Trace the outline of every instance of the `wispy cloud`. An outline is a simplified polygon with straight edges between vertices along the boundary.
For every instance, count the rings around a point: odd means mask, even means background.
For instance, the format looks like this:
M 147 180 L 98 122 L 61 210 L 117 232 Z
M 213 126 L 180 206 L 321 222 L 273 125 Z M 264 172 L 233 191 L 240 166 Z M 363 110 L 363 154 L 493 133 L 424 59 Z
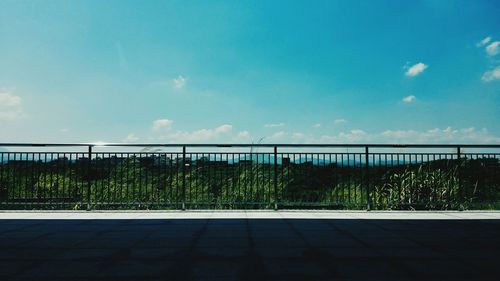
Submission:
M 129 134 L 128 134 L 126 138 L 123 139 L 123 142 L 128 143 L 133 143 L 138 141 L 139 139 L 140 138 L 135 135 L 136 134 L 131 133 Z
M 0 89 L 0 119 L 15 119 L 20 118 L 25 116 L 22 106 L 22 101 L 21 97 L 13 94 L 9 91 Z
M 442 128 L 436 128 L 422 131 L 409 129 L 407 130 L 388 130 L 371 133 L 361 129 L 356 129 L 345 131 L 332 135 L 315 135 L 310 132 L 293 132 L 279 131 L 266 138 L 266 142 L 277 143 L 281 142 L 302 143 L 395 143 L 405 143 L 409 144 L 416 143 L 500 143 L 500 137 L 489 132 L 486 128 L 478 129 L 472 127 L 457 129 L 450 127 Z M 249 131 L 241 131 L 233 133 L 233 126 L 229 124 L 225 124 L 212 128 L 207 128 L 190 131 L 184 131 L 180 130 L 174 131 L 169 129 L 155 135 L 151 140 L 169 143 L 221 143 L 233 141 L 238 142 L 248 142 L 251 137 Z M 137 142 L 139 139 L 135 134 L 131 133 L 122 141 L 127 142 Z
M 492 37 L 490 36 L 489 36 L 485 38 L 476 44 L 477 47 L 481 47 L 487 44 L 491 41 Z
M 25 116 L 22 111 L 18 110 L 19 111 L 0 111 L 0 120 L 13 119 L 17 119 L 21 118 Z
M 489 82 L 500 79 L 500 66 L 497 66 L 493 69 L 485 72 L 481 78 L 483 82 Z
M 215 129 L 215 133 L 219 134 L 220 133 L 227 133 L 231 131 L 232 129 L 232 125 L 228 124 L 225 124 L 220 126 L 216 128 Z
M 347 122 L 347 120 L 342 118 L 339 118 L 334 120 L 334 124 L 343 124 Z
M 271 141 L 283 140 L 285 138 L 286 134 L 284 131 L 280 131 L 275 133 L 269 138 Z
M 417 63 L 408 68 L 405 74 L 406 76 L 410 77 L 414 77 L 424 72 L 428 67 L 429 66 L 421 62 L 420 62 L 418 63 Z
M 0 106 L 5 107 L 11 107 L 20 106 L 21 104 L 21 97 L 10 94 L 12 93 L 6 92 L 1 92 L 0 95 Z
M 366 141 L 368 134 L 364 131 L 359 129 L 355 129 L 348 132 L 342 132 L 337 135 L 323 135 L 319 138 L 318 142 L 323 143 L 353 143 L 362 142 Z
M 154 134 L 148 139 L 151 141 L 158 141 L 170 143 L 200 143 L 214 141 L 224 142 L 235 138 L 235 135 L 231 134 L 233 127 L 231 124 L 223 124 L 214 128 L 205 128 L 191 131 L 177 130 L 173 130 L 174 121 L 169 119 L 158 119 L 153 121 L 152 130 Z M 135 141 L 137 137 L 133 134 L 129 134 L 125 140 Z M 249 136 L 248 131 L 243 131 L 237 135 L 242 138 Z
M 250 133 L 247 131 L 242 131 L 238 133 L 237 138 L 240 139 L 248 139 L 250 137 Z
M 489 56 L 493 56 L 497 55 L 500 51 L 500 41 L 495 41 L 490 44 L 485 48 L 486 52 Z
M 153 120 L 152 130 L 155 132 L 163 132 L 168 131 L 170 130 L 173 123 L 173 121 L 168 119 L 158 119 L 154 121 Z
M 265 124 L 264 127 L 268 128 L 283 127 L 286 125 L 283 123 L 268 123 L 270 124 Z
M 500 142 L 500 138 L 489 133 L 485 128 L 478 130 L 473 127 L 458 129 L 453 129 L 451 126 L 444 129 L 435 128 L 427 131 L 405 130 L 388 130 L 381 133 L 378 137 L 386 141 L 392 141 L 398 143 L 406 142 L 407 143 L 449 143 L 453 142 L 474 143 L 496 143 Z
M 303 133 L 298 132 L 294 132 L 296 133 L 293 133 L 291 137 L 294 142 L 302 141 L 307 139 L 307 135 Z
M 323 135 L 316 141 L 327 143 L 405 143 L 409 144 L 414 143 L 500 143 L 500 137 L 493 135 L 485 128 L 478 130 L 473 127 L 458 129 L 453 129 L 451 126 L 444 129 L 435 128 L 427 131 L 407 130 L 388 130 L 378 133 L 370 134 L 362 130 L 352 130 L 348 132 L 342 132 L 337 135 Z
M 321 127 L 321 124 L 319 123 L 317 123 L 311 126 L 316 129 Z
M 211 129 L 203 129 L 192 131 L 177 131 L 172 133 L 168 133 L 160 137 L 160 140 L 167 141 L 173 143 L 187 143 L 191 142 L 195 143 L 211 141 L 216 140 L 223 136 L 229 136 L 229 134 L 232 130 L 232 125 L 225 124 L 218 127 Z
M 413 95 L 411 95 L 404 97 L 402 100 L 402 102 L 409 104 L 409 103 L 413 103 L 416 99 L 417 98 Z
M 187 84 L 188 78 L 184 77 L 181 75 L 177 76 L 179 77 L 173 79 L 173 85 L 174 89 L 179 90 L 185 88 L 186 84 Z

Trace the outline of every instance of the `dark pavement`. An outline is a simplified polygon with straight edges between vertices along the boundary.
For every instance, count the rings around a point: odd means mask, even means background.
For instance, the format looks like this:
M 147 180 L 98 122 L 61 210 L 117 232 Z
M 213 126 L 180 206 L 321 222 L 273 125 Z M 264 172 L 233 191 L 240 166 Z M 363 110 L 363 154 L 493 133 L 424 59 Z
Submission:
M 140 219 L 74 220 L 26 219 L 0 220 L 0 280 L 242 280 L 477 280 L 500 280 L 500 220 L 444 220 L 312 219 L 220 219 Z

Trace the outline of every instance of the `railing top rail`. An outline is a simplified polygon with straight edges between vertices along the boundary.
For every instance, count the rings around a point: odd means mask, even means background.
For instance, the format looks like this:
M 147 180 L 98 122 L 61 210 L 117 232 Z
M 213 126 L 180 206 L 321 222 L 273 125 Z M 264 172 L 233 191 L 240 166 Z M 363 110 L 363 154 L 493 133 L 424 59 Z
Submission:
M 0 143 L 0 147 L 86 147 L 90 146 L 95 147 L 300 147 L 321 148 L 332 147 L 330 148 L 339 147 L 358 147 L 381 148 L 455 148 L 459 147 L 464 148 L 500 148 L 500 144 L 288 144 L 284 143 L 268 144 L 176 144 L 154 143 L 144 143 L 140 144 L 136 143 L 131 144 L 129 143 Z

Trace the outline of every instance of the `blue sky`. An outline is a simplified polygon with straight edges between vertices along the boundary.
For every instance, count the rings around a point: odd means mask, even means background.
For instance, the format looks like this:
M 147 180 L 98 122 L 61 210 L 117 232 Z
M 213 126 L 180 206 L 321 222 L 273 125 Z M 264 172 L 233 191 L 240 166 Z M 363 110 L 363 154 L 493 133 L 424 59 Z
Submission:
M 384 143 L 500 143 L 500 3 L 496 1 L 124 1 L 18 1 L 2 0 L 0 4 L 0 142 L 80 142 L 95 141 L 155 143 L 235 142 L 246 143 L 264 138 L 263 142 L 296 143 L 352 143 L 361 142 Z

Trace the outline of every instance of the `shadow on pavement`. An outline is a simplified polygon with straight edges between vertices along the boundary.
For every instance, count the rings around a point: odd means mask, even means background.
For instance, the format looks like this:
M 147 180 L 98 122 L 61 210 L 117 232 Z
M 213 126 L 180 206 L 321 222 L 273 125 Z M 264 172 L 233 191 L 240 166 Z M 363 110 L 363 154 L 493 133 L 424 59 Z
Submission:
M 314 219 L 147 219 L 107 220 L 0 220 L 0 280 L 7 280 L 249 280 L 498 280 L 500 272 L 500 220 L 394 220 Z

